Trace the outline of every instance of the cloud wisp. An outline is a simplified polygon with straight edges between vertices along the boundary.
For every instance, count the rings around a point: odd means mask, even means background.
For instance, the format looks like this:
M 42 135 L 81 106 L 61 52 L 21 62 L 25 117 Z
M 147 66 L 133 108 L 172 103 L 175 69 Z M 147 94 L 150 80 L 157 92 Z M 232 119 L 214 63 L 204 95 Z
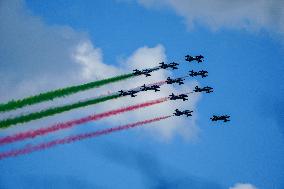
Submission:
M 236 183 L 234 186 L 229 188 L 230 189 L 257 189 L 254 185 L 247 183 Z
M 258 30 L 265 29 L 265 30 L 284 34 L 284 1 L 280 0 L 273 0 L 269 1 L 263 0 L 252 0 L 248 1 L 242 0 L 237 1 L 217 0 L 218 1 L 203 0 L 137 0 L 139 4 L 148 8 L 167 7 L 175 11 L 179 15 L 185 18 L 186 23 L 189 28 L 191 28 L 198 24 L 203 24 L 209 26 L 212 30 L 216 30 L 222 28 L 244 29 L 249 30 Z

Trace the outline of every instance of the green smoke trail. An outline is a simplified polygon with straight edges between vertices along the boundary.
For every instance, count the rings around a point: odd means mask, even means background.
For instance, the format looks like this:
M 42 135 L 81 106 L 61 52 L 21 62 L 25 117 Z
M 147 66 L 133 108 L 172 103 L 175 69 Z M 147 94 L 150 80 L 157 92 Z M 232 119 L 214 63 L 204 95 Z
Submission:
M 52 100 L 56 98 L 65 96 L 73 94 L 78 92 L 83 91 L 94 88 L 111 83 L 116 82 L 130 78 L 135 76 L 135 75 L 131 73 L 132 74 L 126 74 L 106 79 L 96 81 L 87 83 L 80 85 L 63 88 L 36 95 L 21 99 L 17 100 L 12 100 L 6 103 L 0 104 L 0 112 L 3 112 L 12 110 L 20 108 L 42 102 Z
M 26 115 L 22 115 L 17 117 L 5 119 L 0 121 L 0 129 L 11 127 L 11 126 L 16 124 L 23 123 L 49 116 L 67 111 L 74 109 L 83 107 L 96 104 L 107 101 L 113 99 L 115 99 L 121 97 L 117 94 L 113 94 L 115 95 L 111 95 L 97 98 L 89 100 L 79 102 L 67 105 L 51 108 L 43 110 L 38 112 L 34 112 Z

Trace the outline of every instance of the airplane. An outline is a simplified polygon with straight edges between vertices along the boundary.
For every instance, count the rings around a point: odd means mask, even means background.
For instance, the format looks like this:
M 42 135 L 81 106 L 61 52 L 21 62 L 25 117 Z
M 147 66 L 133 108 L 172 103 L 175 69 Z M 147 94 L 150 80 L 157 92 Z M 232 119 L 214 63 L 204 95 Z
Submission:
M 140 92 L 138 91 L 131 90 L 129 91 L 125 91 L 121 90 L 117 92 L 121 93 L 118 95 L 121 96 L 126 96 L 130 95 L 131 97 L 135 97 L 138 96 L 134 94 Z
M 168 84 L 178 83 L 180 85 L 185 83 L 183 81 L 185 80 L 181 78 L 171 79 L 169 76 L 166 81 L 167 85 Z
M 208 72 L 203 70 L 196 72 L 192 70 L 191 70 L 189 74 L 189 76 L 194 77 L 194 76 L 198 76 L 199 75 L 203 78 L 208 76 Z
M 133 69 L 133 74 L 137 76 L 138 75 L 145 75 L 147 77 L 152 75 L 150 73 L 158 69 L 144 69 L 141 71 L 137 69 L 135 69 L 134 71 Z
M 142 74 L 143 74 L 147 77 L 152 75 L 150 74 L 152 71 L 153 70 L 145 69 L 143 71 L 142 69 Z
M 165 64 L 164 62 L 160 62 L 162 63 L 158 63 L 161 65 L 159 67 L 163 69 L 172 68 L 172 70 L 177 69 L 179 69 L 176 67 L 180 64 L 173 62 L 169 64 Z
M 150 69 L 143 69 L 142 71 L 142 75 L 143 73 L 146 77 L 151 76 L 150 73 L 159 69 L 160 68 L 154 68 Z
M 161 90 L 159 90 L 160 86 L 156 85 L 146 86 L 144 83 L 144 85 L 140 87 L 141 91 L 143 91 L 154 90 L 156 92 Z
M 172 93 L 173 94 L 169 95 L 170 100 L 174 100 L 181 99 L 184 101 L 188 100 L 189 99 L 185 98 L 189 96 L 185 94 L 175 95 Z
M 206 86 L 208 87 L 199 88 L 197 85 L 193 91 L 196 92 L 203 92 L 203 91 L 207 93 L 209 93 L 213 92 L 213 88 L 211 87 Z
M 202 55 L 194 56 L 186 55 L 185 58 L 186 61 L 190 62 L 195 60 L 196 61 L 199 63 L 203 62 L 204 57 Z
M 142 75 L 142 71 L 141 71 L 137 69 L 135 69 L 134 71 L 133 69 L 133 74 L 136 75 Z
M 211 119 L 213 121 L 223 120 L 225 122 L 231 121 L 229 120 L 230 116 L 226 115 L 223 115 L 219 116 L 213 115 L 213 117 L 209 119 Z
M 188 117 L 193 115 L 191 113 L 194 111 L 187 110 L 181 111 L 177 109 L 176 109 L 174 113 L 172 113 L 176 116 L 186 115 Z

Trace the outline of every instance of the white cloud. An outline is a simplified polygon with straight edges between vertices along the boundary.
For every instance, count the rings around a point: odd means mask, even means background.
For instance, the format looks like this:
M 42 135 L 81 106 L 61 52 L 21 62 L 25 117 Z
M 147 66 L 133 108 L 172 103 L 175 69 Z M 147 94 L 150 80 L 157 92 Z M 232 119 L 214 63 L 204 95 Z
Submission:
M 120 72 L 113 66 L 104 64 L 103 61 L 102 55 L 102 51 L 98 48 L 94 48 L 91 42 L 89 41 L 84 41 L 79 44 L 78 44 L 76 49 L 73 55 L 74 60 L 81 65 L 82 69 L 81 73 L 81 77 L 87 80 L 101 79 L 115 75 L 119 74 Z
M 251 184 L 245 183 L 238 183 L 236 184 L 232 187 L 228 188 L 231 189 L 258 189 L 256 187 Z
M 231 1 L 225 0 L 219 0 L 215 1 L 207 0 L 137 0 L 139 4 L 140 4 L 148 8 L 168 7 L 172 9 L 179 15 L 185 18 L 187 24 L 190 29 L 196 24 L 203 24 L 208 25 L 211 29 L 216 30 L 224 27 L 227 28 L 234 28 L 252 30 L 256 30 L 263 29 L 276 32 L 282 34 L 284 33 L 284 0 L 252 0 L 248 1 L 244 0 Z
M 71 28 L 64 26 L 51 26 L 47 25 L 39 18 L 31 15 L 24 6 L 22 1 L 18 1 L 5 1 L 1 2 L 0 11 L 0 22 L 1 26 L 0 31 L 1 40 L 0 47 L 0 77 L 1 81 L 0 92 L 0 102 L 4 102 L 12 98 L 20 98 L 43 91 L 108 77 L 127 72 L 137 68 L 144 68 L 157 66 L 157 62 L 166 61 L 166 56 L 164 47 L 161 44 L 151 48 L 146 46 L 138 49 L 126 59 L 121 61 L 118 66 L 104 64 L 102 50 L 94 46 L 86 34 L 76 32 Z M 65 120 L 77 118 L 93 113 L 129 105 L 167 96 L 172 91 L 176 93 L 190 90 L 188 85 L 180 88 L 167 85 L 162 87 L 162 91 L 158 93 L 145 92 L 140 94 L 135 98 L 128 97 L 113 101 L 103 103 L 94 107 L 92 106 L 48 118 L 25 124 L 24 130 L 55 122 L 57 120 Z M 76 100 L 95 96 L 110 91 L 116 91 L 119 89 L 126 89 L 147 83 L 157 82 L 163 80 L 172 73 L 162 70 L 157 72 L 153 73 L 152 77 L 146 78 L 141 76 L 127 81 L 123 81 L 96 89 L 77 94 L 69 98 L 59 99 L 32 107 L 24 108 L 24 111 L 30 111 L 43 108 L 52 105 L 54 106 L 59 104 L 72 102 Z M 139 110 L 114 117 L 105 121 L 109 125 L 116 125 L 129 122 L 151 118 L 155 116 L 172 114 L 173 110 L 177 107 L 182 107 L 188 109 L 194 109 L 199 98 L 198 95 L 192 95 L 187 103 L 177 102 L 169 102 L 141 110 Z M 196 136 L 198 129 L 195 123 L 197 118 L 196 115 L 189 119 L 175 118 L 155 124 L 157 127 L 147 127 L 147 129 L 143 129 L 167 139 L 177 134 L 181 135 L 186 138 L 191 139 Z M 13 113 L 19 113 L 22 111 L 17 111 Z M 9 116 L 9 113 L 3 116 Z
M 0 35 L 1 39 L 0 48 L 0 63 L 1 97 L 0 102 L 4 101 L 10 98 L 17 98 L 40 91 L 51 89 L 57 87 L 64 86 L 69 83 L 76 83 L 82 79 L 75 74 L 80 67 L 80 66 L 73 62 L 70 54 L 80 41 L 87 39 L 87 34 L 79 33 L 66 26 L 48 26 L 43 23 L 40 18 L 31 15 L 29 11 L 26 10 L 22 1 L 18 0 L 14 1 L 1 1 L 0 8 Z

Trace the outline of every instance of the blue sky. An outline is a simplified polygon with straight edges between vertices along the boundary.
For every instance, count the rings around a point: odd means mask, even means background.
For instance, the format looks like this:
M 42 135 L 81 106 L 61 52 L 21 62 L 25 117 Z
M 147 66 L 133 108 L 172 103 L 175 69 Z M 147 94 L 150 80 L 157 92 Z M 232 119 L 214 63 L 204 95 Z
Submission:
M 283 109 L 284 105 L 283 66 L 283 27 L 280 22 L 283 17 L 279 16 L 279 25 L 271 24 L 270 20 L 273 16 L 266 19 L 267 13 L 254 4 L 247 4 L 258 15 L 257 19 L 244 11 L 222 11 L 228 20 L 219 18 L 205 1 L 202 7 L 208 11 L 208 15 L 198 10 L 192 11 L 191 7 L 201 6 L 195 1 L 178 1 L 167 4 L 147 0 L 133 1 L 71 1 L 39 1 L 27 0 L 1 4 L 6 20 L 0 18 L 0 24 L 8 27 L 0 29 L 0 38 L 4 41 L 0 47 L 0 77 L 3 84 L 1 91 L 1 102 L 11 97 L 25 96 L 32 92 L 70 84 L 62 78 L 69 77 L 68 72 L 61 72 L 67 67 L 72 74 L 80 67 L 68 65 L 69 47 L 75 46 L 82 41 L 87 40 L 91 42 L 95 52 L 102 52 L 104 65 L 127 66 L 129 57 L 133 57 L 133 52 L 142 47 L 156 48 L 158 44 L 163 47 L 167 60 L 183 62 L 181 69 L 171 74 L 175 76 L 184 75 L 187 70 L 208 70 L 210 77 L 197 81 L 202 85 L 208 85 L 214 87 L 214 93 L 202 96 L 193 104 L 187 104 L 196 108 L 196 121 L 185 120 L 181 123 L 189 126 L 194 123 L 199 131 L 194 140 L 188 140 L 175 134 L 168 140 L 159 140 L 159 135 L 148 134 L 145 130 L 132 130 L 105 136 L 23 156 L 0 161 L 0 188 L 58 188 L 167 188 L 228 189 L 238 183 L 249 183 L 260 189 L 272 188 L 279 189 L 284 188 L 284 145 L 284 120 Z M 183 61 L 183 56 L 188 53 L 205 55 L 205 64 L 189 65 Z M 213 114 L 224 114 L 230 114 L 232 121 L 226 124 L 210 122 L 209 117 Z M 56 84 L 44 81 L 37 83 L 31 79 L 40 75 L 56 77 Z M 276 15 L 280 1 L 275 0 L 273 5 L 269 5 Z M 144 119 L 143 114 L 139 114 L 130 121 Z M 98 127 L 108 126 L 108 122 L 97 122 Z M 86 65 L 95 73 L 99 68 Z M 40 61 L 44 62 L 45 70 L 40 70 Z M 241 1 L 238 5 L 241 10 L 246 4 Z M 224 4 L 224 9 L 231 9 L 221 0 L 219 5 Z M 167 122 L 163 122 L 159 127 L 167 127 Z M 37 48 L 45 49 L 44 53 L 38 52 Z M 235 189 L 253 188 L 242 186 Z M 25 15 L 17 20 L 16 15 Z M 115 123 L 124 123 L 123 118 Z M 187 5 L 190 13 L 185 13 Z M 17 29 L 25 32 L 17 33 Z M 64 38 L 59 33 L 65 33 Z M 252 24 L 244 25 L 247 21 Z M 89 130 L 93 126 L 88 124 Z M 74 132 L 82 132 L 78 129 Z

